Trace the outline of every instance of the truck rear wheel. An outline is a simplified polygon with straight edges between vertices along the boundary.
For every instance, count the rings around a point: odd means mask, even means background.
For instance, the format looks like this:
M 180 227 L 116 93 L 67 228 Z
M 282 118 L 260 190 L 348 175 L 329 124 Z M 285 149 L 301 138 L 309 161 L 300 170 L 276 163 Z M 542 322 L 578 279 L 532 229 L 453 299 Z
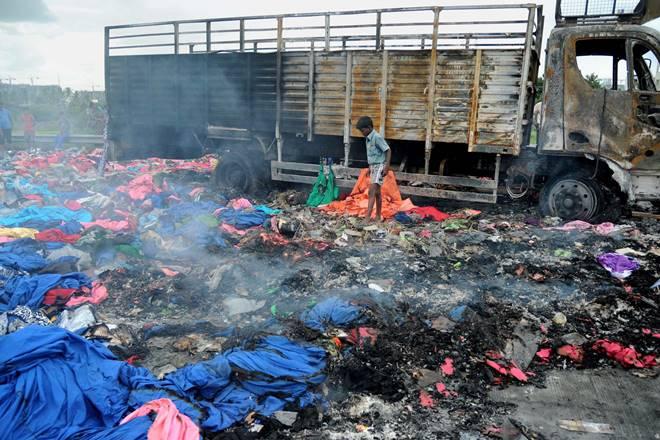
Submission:
M 242 193 L 249 194 L 254 193 L 267 178 L 265 174 L 266 162 L 261 153 L 248 151 L 244 152 L 236 152 L 232 151 L 225 154 L 221 157 L 220 162 L 215 171 L 215 180 L 216 184 L 222 187 L 230 187 Z
M 560 217 L 566 220 L 575 220 L 592 221 L 599 217 L 604 205 L 604 195 L 603 190 L 599 182 L 592 179 L 583 172 L 570 172 L 550 179 L 544 186 L 541 192 L 539 204 L 541 215 Z

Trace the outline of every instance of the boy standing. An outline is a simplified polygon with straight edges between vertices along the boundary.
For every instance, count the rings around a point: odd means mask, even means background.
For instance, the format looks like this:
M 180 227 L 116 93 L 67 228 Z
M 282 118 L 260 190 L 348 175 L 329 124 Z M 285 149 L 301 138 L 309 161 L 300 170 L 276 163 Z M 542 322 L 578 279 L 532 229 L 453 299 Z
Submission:
M 381 188 L 384 178 L 389 171 L 391 158 L 391 150 L 383 137 L 373 129 L 373 122 L 371 118 L 367 116 L 363 116 L 358 121 L 356 127 L 365 136 L 367 157 L 369 168 L 370 181 L 368 206 L 366 217 L 370 221 L 373 208 L 375 201 L 376 209 L 376 221 L 379 222 L 382 220 L 381 212 L 382 208 L 382 201 Z

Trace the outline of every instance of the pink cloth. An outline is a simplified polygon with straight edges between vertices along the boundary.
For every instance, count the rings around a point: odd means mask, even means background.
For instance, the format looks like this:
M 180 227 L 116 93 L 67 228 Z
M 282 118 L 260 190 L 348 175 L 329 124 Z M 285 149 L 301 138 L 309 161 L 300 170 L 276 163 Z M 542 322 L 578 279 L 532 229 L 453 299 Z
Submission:
M 165 275 L 169 277 L 173 277 L 179 274 L 177 271 L 164 267 L 160 269 Z
M 149 195 L 153 193 L 161 193 L 160 189 L 154 184 L 152 174 L 143 174 L 133 179 L 126 185 L 118 187 L 116 191 L 127 193 L 132 200 L 144 200 Z
M 148 431 L 147 440 L 200 440 L 200 435 L 199 428 L 193 423 L 191 419 L 184 414 L 180 413 L 173 402 L 169 399 L 165 398 L 161 398 L 147 403 L 125 417 L 119 424 L 123 424 L 138 417 L 145 416 L 153 412 L 157 414 L 155 419 Z
M 203 192 L 205 188 L 203 187 L 197 187 L 190 191 L 189 195 L 191 198 L 195 198 L 196 197 Z
M 247 232 L 247 230 L 240 230 L 231 225 L 224 223 L 220 226 L 222 230 L 231 234 L 245 235 Z
M 607 222 L 596 225 L 593 225 L 587 222 L 579 220 L 575 220 L 567 223 L 560 227 L 554 228 L 565 231 L 579 231 L 594 230 L 597 234 L 602 235 L 608 235 L 616 230 L 616 226 L 612 223 Z
M 10 237 L 0 236 L 0 243 L 6 243 L 11 242 L 17 239 L 13 237 Z
M 89 289 L 83 289 L 88 291 L 89 295 L 72 297 L 66 304 L 67 307 L 73 307 L 81 304 L 86 303 L 98 304 L 104 301 L 108 296 L 107 288 L 98 281 L 94 281 L 92 287 L 91 292 L 89 292 Z
M 252 208 L 252 203 L 248 200 L 244 198 L 238 198 L 240 199 L 235 199 L 229 202 L 229 203 L 233 209 L 237 210 L 239 209 L 243 209 Z
M 606 222 L 595 226 L 595 229 L 598 234 L 603 235 L 608 235 L 614 231 L 615 229 L 615 225 L 611 223 L 607 222 Z
M 121 220 L 117 221 L 108 219 L 100 219 L 93 222 L 85 222 L 81 223 L 86 230 L 92 227 L 97 226 L 116 232 L 131 230 L 131 226 L 129 222 L 125 220 Z

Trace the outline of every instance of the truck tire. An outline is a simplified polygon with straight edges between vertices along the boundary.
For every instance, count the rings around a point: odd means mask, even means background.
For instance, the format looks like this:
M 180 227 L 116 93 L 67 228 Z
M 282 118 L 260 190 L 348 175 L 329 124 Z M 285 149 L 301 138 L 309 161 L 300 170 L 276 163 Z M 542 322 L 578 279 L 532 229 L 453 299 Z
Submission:
M 558 175 L 549 179 L 543 188 L 540 195 L 539 206 L 540 213 L 544 216 L 560 217 L 565 220 L 571 220 L 596 221 L 602 214 L 605 204 L 604 189 L 598 181 L 590 178 L 586 172 L 574 171 Z
M 215 184 L 222 187 L 229 187 L 246 194 L 253 194 L 265 180 L 264 170 L 266 166 L 266 162 L 261 154 L 253 152 L 232 152 L 225 153 L 221 158 L 220 162 L 215 171 Z

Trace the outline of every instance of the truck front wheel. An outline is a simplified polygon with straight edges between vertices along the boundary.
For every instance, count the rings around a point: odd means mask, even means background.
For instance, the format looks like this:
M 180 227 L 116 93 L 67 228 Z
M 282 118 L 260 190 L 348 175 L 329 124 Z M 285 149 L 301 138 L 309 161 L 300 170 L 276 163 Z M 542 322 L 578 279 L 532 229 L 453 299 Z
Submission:
M 604 192 L 598 181 L 592 179 L 583 172 L 569 172 L 552 178 L 545 184 L 541 192 L 539 206 L 542 215 L 560 217 L 566 220 L 575 220 L 592 221 L 598 217 L 603 209 L 604 203 Z

